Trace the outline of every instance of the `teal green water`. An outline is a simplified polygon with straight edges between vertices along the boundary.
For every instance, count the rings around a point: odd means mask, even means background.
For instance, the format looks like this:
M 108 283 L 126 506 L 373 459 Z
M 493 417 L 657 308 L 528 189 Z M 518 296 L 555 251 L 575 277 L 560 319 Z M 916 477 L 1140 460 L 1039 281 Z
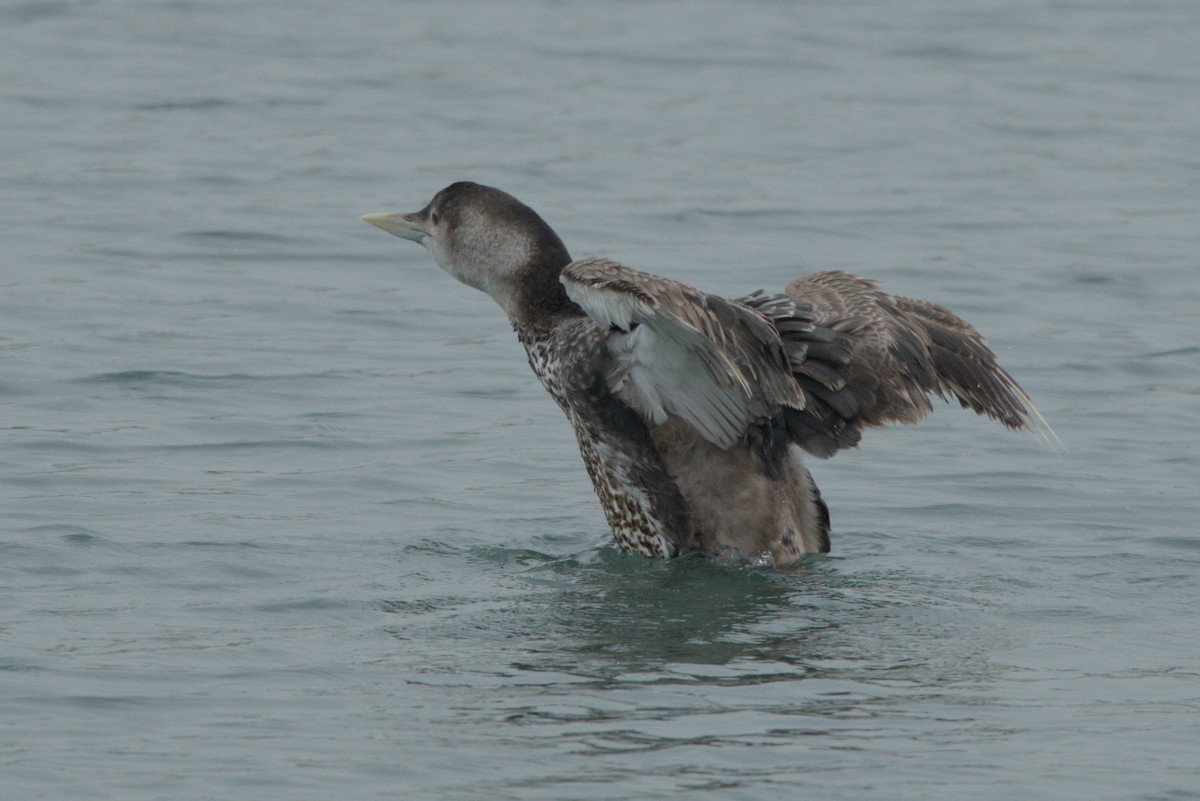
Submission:
M 1200 536 L 1196 528 L 1200 449 L 1200 159 L 1200 6 L 1181 0 L 1147 4 L 731 4 L 679 3 L 351 4 L 31 2 L 0 8 L 0 220 L 5 244 L 0 270 L 0 776 L 6 799 L 227 799 L 1180 799 L 1200 797 Z M 978 325 L 1063 439 L 1063 454 L 947 406 L 919 428 L 871 432 L 861 449 L 811 466 L 834 515 L 834 554 L 779 571 L 737 570 L 694 559 L 655 563 L 614 551 L 570 433 L 493 303 L 441 274 L 423 251 L 357 221 L 363 212 L 415 209 L 456 178 L 501 185 L 541 211 L 577 256 L 606 255 L 728 295 L 780 287 L 796 274 L 839 267 L 881 279 L 889 290 L 944 303 Z

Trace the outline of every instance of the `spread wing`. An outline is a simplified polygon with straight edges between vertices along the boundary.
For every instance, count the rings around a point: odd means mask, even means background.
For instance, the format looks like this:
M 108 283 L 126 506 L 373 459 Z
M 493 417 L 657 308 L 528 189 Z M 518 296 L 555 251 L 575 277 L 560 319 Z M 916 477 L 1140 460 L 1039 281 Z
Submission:
M 786 286 L 786 295 L 797 308 L 792 318 L 770 314 L 783 339 L 806 402 L 801 410 L 785 410 L 789 431 L 796 442 L 813 454 L 824 457 L 858 441 L 863 427 L 896 422 L 911 424 L 922 420 L 932 409 L 930 395 L 956 399 L 963 407 L 996 420 L 1013 429 L 1036 430 L 1046 438 L 1054 436 L 1019 385 L 1000 365 L 977 330 L 941 305 L 882 293 L 875 282 L 841 272 L 823 272 L 797 279 Z
M 791 281 L 783 295 L 755 294 L 730 302 L 681 283 L 635 271 L 601 258 L 570 263 L 560 277 L 569 295 L 603 329 L 611 331 L 604 343 L 616 365 L 607 380 L 612 391 L 648 421 L 662 424 L 670 413 L 687 421 L 707 442 L 729 449 L 756 423 L 781 416 L 791 440 L 812 454 L 825 458 L 860 441 L 863 427 L 917 423 L 932 411 L 931 396 L 957 400 L 961 405 L 1015 429 L 1036 431 L 1049 441 L 1055 436 L 1019 385 L 1000 365 L 976 329 L 941 305 L 880 292 L 877 283 L 842 272 L 820 272 Z
M 605 259 L 573 261 L 560 276 L 569 296 L 602 328 L 610 331 L 605 344 L 615 363 L 608 380 L 611 391 L 650 422 L 665 423 L 668 414 L 682 418 L 710 443 L 727 450 L 740 440 L 752 424 L 771 418 L 780 407 L 803 408 L 805 397 L 793 376 L 791 365 L 776 326 L 753 308 L 703 293 L 688 285 L 632 270 Z M 792 303 L 779 299 L 789 308 Z

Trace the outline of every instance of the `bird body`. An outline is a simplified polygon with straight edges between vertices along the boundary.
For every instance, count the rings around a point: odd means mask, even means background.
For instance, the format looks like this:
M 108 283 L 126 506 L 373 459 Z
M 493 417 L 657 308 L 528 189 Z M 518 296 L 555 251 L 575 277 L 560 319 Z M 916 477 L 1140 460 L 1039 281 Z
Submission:
M 462 181 L 440 191 L 420 213 L 367 215 L 363 220 L 427 247 L 437 263 L 460 281 L 490 294 L 508 314 L 534 372 L 573 425 L 585 464 L 618 547 L 649 556 L 671 557 L 695 551 L 780 565 L 830 548 L 828 511 L 801 457 L 801 450 L 823 458 L 857 443 L 865 426 L 918 422 L 931 410 L 929 394 L 956 398 L 962 405 L 1013 428 L 1027 429 L 1041 421 L 1026 394 L 997 362 L 976 330 L 940 305 L 884 294 L 874 282 L 841 272 L 823 272 L 794 280 L 781 295 L 754 294 L 732 301 L 601 258 L 572 261 L 562 241 L 537 214 L 504 191 Z

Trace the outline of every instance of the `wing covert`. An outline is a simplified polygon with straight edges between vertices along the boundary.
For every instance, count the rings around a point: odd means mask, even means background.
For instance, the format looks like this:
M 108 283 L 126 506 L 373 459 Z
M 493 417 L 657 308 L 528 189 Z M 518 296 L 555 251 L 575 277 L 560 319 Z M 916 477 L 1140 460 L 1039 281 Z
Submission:
M 761 314 L 749 307 L 701 292 L 688 285 L 633 270 L 604 259 L 586 259 L 569 264 L 560 276 L 569 296 L 602 328 L 610 331 L 606 345 L 615 365 L 608 379 L 611 391 L 656 425 L 665 422 L 669 414 L 681 417 L 711 444 L 727 449 L 740 440 L 751 425 L 771 417 L 782 406 L 803 407 L 804 397 L 793 379 L 788 357 L 776 328 Z

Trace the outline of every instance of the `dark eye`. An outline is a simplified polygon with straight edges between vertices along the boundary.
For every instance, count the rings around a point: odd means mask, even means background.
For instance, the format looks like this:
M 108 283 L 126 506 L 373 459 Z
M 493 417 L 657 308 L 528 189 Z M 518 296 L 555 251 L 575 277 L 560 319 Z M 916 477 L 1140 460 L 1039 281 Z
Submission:
M 431 211 L 430 216 L 430 220 L 432 224 L 437 225 L 439 222 L 440 217 L 437 211 Z

